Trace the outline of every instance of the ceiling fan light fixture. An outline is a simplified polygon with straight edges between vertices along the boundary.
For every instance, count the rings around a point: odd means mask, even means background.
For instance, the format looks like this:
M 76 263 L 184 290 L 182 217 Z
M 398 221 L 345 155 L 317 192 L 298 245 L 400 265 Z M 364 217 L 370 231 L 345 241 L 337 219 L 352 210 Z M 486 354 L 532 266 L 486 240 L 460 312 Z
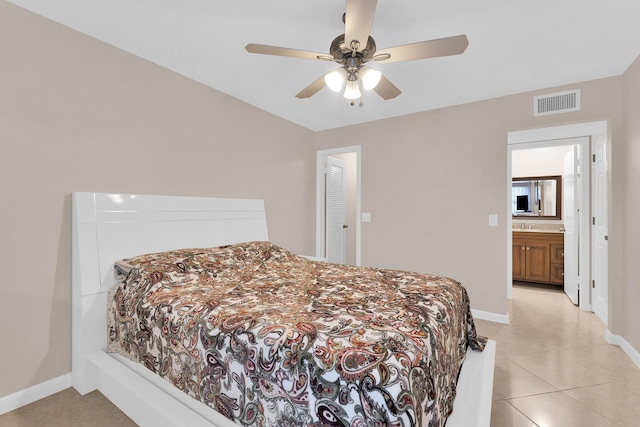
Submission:
M 340 68 L 326 74 L 324 80 L 325 78 L 325 83 L 332 91 L 337 92 L 341 91 L 347 76 L 347 72 L 344 68 Z
M 358 80 L 348 80 L 346 84 L 346 87 L 343 95 L 345 99 L 354 100 L 360 98 L 361 96 Z
M 360 78 L 363 84 L 363 88 L 366 90 L 371 90 L 377 86 L 381 79 L 381 73 L 377 70 L 365 67 L 362 67 L 360 74 Z

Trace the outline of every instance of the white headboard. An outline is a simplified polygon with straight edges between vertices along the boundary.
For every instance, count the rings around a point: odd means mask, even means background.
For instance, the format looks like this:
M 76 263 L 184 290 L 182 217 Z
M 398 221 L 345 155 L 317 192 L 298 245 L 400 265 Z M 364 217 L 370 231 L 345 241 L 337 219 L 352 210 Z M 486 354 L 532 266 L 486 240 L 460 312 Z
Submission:
M 268 237 L 264 204 L 263 200 L 94 193 L 78 192 L 72 194 L 73 203 L 72 294 L 72 366 L 74 387 L 83 394 L 95 389 L 86 357 L 93 352 L 106 348 L 106 298 L 109 288 L 115 284 L 113 263 L 120 259 L 137 255 L 184 248 L 211 247 L 248 241 L 267 241 Z

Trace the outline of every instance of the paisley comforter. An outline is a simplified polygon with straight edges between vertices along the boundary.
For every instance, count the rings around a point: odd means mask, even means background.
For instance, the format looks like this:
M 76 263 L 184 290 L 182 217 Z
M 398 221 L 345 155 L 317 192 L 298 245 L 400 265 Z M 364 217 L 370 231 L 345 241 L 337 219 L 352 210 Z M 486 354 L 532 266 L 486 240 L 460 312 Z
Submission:
M 347 266 L 307 260 L 267 242 L 253 242 L 215 248 L 182 250 L 139 256 L 116 263 L 116 270 L 127 277 L 110 291 L 108 317 L 109 349 L 140 363 L 192 397 L 203 402 L 240 425 L 267 426 L 442 426 L 453 409 L 457 377 L 468 346 L 481 352 L 487 339 L 477 337 L 466 292 L 459 282 L 445 277 L 391 270 Z

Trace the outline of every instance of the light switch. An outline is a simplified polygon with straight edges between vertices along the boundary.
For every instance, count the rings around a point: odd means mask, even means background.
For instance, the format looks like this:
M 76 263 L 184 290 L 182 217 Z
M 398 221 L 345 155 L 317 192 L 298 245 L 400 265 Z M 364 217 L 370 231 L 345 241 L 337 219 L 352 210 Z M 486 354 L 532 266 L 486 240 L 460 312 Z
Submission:
M 361 217 L 361 221 L 364 222 L 371 222 L 371 213 L 366 212 L 362 212 Z
M 498 215 L 496 214 L 489 214 L 489 226 L 494 227 L 498 226 Z

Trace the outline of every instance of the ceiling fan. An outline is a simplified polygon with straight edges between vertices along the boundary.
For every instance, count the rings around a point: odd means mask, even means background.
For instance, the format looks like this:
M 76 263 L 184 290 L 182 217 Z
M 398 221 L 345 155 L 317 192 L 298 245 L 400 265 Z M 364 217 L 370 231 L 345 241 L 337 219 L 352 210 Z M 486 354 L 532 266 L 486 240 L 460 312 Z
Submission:
M 335 38 L 330 46 L 329 54 L 257 44 L 248 44 L 245 49 L 251 53 L 263 54 L 308 59 L 333 61 L 341 65 L 341 67 L 322 76 L 296 95 L 297 98 L 310 98 L 325 86 L 336 92 L 343 91 L 343 96 L 355 106 L 355 100 L 360 98 L 359 106 L 363 106 L 361 99 L 361 87 L 366 90 L 372 89 L 385 100 L 396 98 L 402 92 L 378 71 L 364 65 L 370 61 L 381 63 L 389 63 L 407 61 L 460 54 L 466 50 L 468 43 L 466 35 L 461 35 L 397 46 L 377 51 L 375 41 L 370 34 L 378 0 L 346 0 L 346 9 L 342 19 L 345 24 L 345 33 Z

